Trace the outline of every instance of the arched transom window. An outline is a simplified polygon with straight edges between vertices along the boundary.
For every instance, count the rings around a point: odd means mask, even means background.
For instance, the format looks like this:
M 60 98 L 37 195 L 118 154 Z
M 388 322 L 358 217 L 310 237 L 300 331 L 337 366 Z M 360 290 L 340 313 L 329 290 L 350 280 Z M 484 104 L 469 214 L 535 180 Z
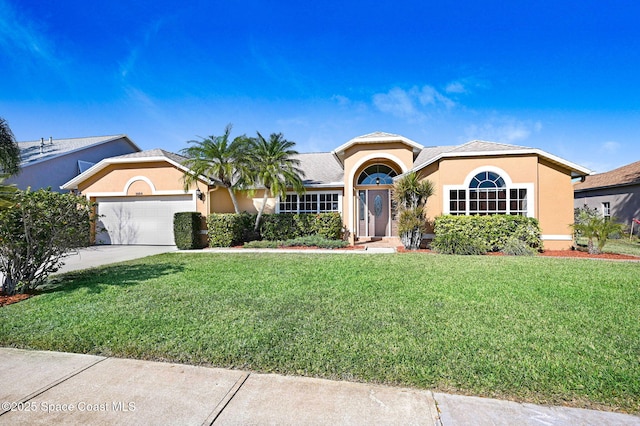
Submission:
M 527 185 L 509 187 L 501 175 L 493 171 L 482 171 L 474 176 L 467 187 L 460 187 L 449 190 L 449 213 L 453 215 L 487 215 L 494 214 L 529 215 L 527 199 L 528 192 Z
M 376 164 L 366 168 L 359 176 L 357 181 L 358 185 L 370 185 L 393 184 L 393 179 L 397 174 L 391 167 L 384 165 L 380 164 Z

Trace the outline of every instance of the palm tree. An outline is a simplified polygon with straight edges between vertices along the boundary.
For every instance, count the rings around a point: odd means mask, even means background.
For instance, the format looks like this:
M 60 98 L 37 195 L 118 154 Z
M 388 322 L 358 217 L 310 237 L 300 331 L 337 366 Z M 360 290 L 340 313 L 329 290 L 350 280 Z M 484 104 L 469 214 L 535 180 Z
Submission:
M 14 175 L 18 173 L 20 169 L 20 150 L 13 134 L 8 124 L 4 118 L 0 117 L 0 172 L 5 175 L 8 176 Z
M 265 187 L 263 201 L 257 214 L 254 230 L 257 232 L 269 195 L 285 197 L 287 189 L 292 187 L 299 195 L 305 191 L 302 179 L 304 172 L 298 168 L 301 162 L 293 157 L 299 153 L 293 149 L 295 142 L 286 140 L 281 133 L 272 133 L 267 141 L 258 131 L 257 137 L 250 140 L 250 161 L 254 186 L 261 185 Z
M 592 216 L 585 219 L 580 223 L 576 223 L 572 226 L 579 236 L 584 236 L 588 241 L 588 252 L 591 254 L 601 254 L 609 236 L 623 231 L 623 226 L 621 223 L 617 223 L 615 218 L 613 217 L 608 218 L 596 216 Z M 594 242 L 595 238 L 597 241 L 597 246 Z
M 235 192 L 244 185 L 247 172 L 247 138 L 243 136 L 237 137 L 231 142 L 230 137 L 232 125 L 228 124 L 222 136 L 210 136 L 199 141 L 188 141 L 194 145 L 181 150 L 181 154 L 188 158 L 184 163 L 192 172 L 184 176 L 185 189 L 192 183 L 197 181 L 198 176 L 206 176 L 214 179 L 222 186 L 227 188 L 234 207 L 235 213 L 240 213 L 239 207 Z
M 435 190 L 432 182 L 428 180 L 420 181 L 416 172 L 411 172 L 394 182 L 393 197 L 400 211 L 399 218 L 398 228 L 403 244 L 405 248 L 414 250 L 419 248 L 420 243 L 425 226 L 425 209 L 428 198 L 432 196 Z
M 15 204 L 15 196 L 18 189 L 15 185 L 5 185 L 4 182 L 6 175 L 4 176 L 0 175 L 0 211 L 5 210 L 11 207 Z

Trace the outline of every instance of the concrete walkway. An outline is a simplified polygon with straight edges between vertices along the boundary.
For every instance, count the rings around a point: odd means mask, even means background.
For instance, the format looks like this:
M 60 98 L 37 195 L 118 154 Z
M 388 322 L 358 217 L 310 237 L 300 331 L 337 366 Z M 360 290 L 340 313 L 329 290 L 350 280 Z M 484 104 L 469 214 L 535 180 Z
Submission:
M 80 249 L 75 253 L 64 258 L 64 266 L 56 273 L 63 273 L 78 270 L 91 268 L 119 262 L 135 259 L 168 252 L 177 251 L 176 246 L 165 246 L 113 245 L 97 245 Z
M 362 425 L 379 424 L 446 425 L 640 425 L 640 417 L 615 413 L 569 408 L 549 407 L 480 398 L 434 393 L 430 391 L 299 377 L 252 373 L 243 371 L 55 352 L 0 348 L 0 376 L 3 385 L 0 389 L 0 424 L 173 424 L 190 425 L 219 424 L 223 425 L 268 424 L 302 425 L 339 424 Z

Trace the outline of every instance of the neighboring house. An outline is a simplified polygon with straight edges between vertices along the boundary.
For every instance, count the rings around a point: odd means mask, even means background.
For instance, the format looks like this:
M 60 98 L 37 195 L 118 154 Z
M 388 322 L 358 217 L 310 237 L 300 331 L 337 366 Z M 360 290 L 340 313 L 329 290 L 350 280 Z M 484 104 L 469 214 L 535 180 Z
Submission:
M 19 174 L 7 179 L 6 183 L 13 184 L 22 189 L 29 187 L 34 190 L 50 187 L 54 191 L 61 191 L 60 186 L 105 158 L 141 151 L 126 135 L 107 136 L 59 139 L 51 138 L 28 142 L 18 142 L 21 158 L 21 170 Z
M 351 242 L 364 239 L 391 237 L 397 235 L 396 213 L 390 196 L 393 178 L 413 170 L 423 179 L 430 179 L 435 185 L 435 194 L 428 200 L 427 211 L 430 219 L 443 214 L 465 215 L 474 214 L 514 214 L 537 218 L 540 223 L 545 247 L 549 249 L 567 249 L 572 245 L 573 201 L 572 179 L 589 175 L 589 170 L 538 149 L 480 141 L 473 141 L 457 146 L 424 147 L 418 143 L 400 135 L 378 132 L 352 139 L 331 152 L 300 154 L 298 158 L 304 171 L 305 194 L 288 193 L 286 197 L 267 199 L 266 213 L 335 211 L 340 213 Z M 80 191 L 98 204 L 99 213 L 104 214 L 110 234 L 111 242 L 141 244 L 158 243 L 161 234 L 167 237 L 161 244 L 170 244 L 172 211 L 179 209 L 198 211 L 203 214 L 233 212 L 233 206 L 227 190 L 203 178 L 184 192 L 182 175 L 185 170 L 178 155 L 159 150 L 153 150 L 104 160 L 63 186 L 64 189 Z M 259 189 L 250 195 L 240 195 L 238 200 L 242 210 L 255 212 L 262 202 L 263 191 Z M 135 238 L 117 239 L 127 224 L 133 224 L 131 228 Z M 172 203 L 167 210 L 162 214 L 164 203 Z M 200 187 L 204 196 L 199 199 L 196 192 Z M 143 225 L 153 230 L 143 232 Z
M 638 161 L 607 172 L 595 174 L 588 176 L 582 181 L 574 184 L 574 207 L 579 208 L 585 205 L 600 212 L 603 217 L 616 217 L 618 221 L 630 226 L 633 218 L 640 219 L 640 161 Z

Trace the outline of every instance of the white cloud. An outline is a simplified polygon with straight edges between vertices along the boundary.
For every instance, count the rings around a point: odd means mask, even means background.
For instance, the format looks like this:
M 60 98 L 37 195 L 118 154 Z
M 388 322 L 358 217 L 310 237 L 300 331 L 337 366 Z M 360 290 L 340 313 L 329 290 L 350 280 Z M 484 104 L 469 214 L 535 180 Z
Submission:
M 467 90 L 462 82 L 456 81 L 448 84 L 445 88 L 445 92 L 450 93 L 462 94 L 467 93 Z
M 605 141 L 599 150 L 609 154 L 613 154 L 617 153 L 621 145 L 620 143 L 613 141 L 607 141 L 606 143 Z
M 35 66 L 42 66 L 42 63 L 54 68 L 58 68 L 60 64 L 55 55 L 51 42 L 43 35 L 44 31 L 37 27 L 36 23 L 18 14 L 7 1 L 0 0 L 0 49 L 20 58 L 19 60 L 24 62 L 27 59 L 32 59 Z
M 507 143 L 512 143 L 522 141 L 528 138 L 533 132 L 539 132 L 542 128 L 541 122 L 529 122 L 520 120 L 510 117 L 495 117 L 484 123 L 478 125 L 474 124 L 467 126 L 466 130 L 467 138 L 474 139 L 484 140 Z
M 439 92 L 432 86 L 426 85 L 422 87 L 415 86 L 407 90 L 397 87 L 393 88 L 388 92 L 373 95 L 373 105 L 382 112 L 389 113 L 395 116 L 413 121 L 423 121 L 427 116 L 425 107 L 436 107 L 443 106 L 448 109 L 455 106 L 455 102 Z

